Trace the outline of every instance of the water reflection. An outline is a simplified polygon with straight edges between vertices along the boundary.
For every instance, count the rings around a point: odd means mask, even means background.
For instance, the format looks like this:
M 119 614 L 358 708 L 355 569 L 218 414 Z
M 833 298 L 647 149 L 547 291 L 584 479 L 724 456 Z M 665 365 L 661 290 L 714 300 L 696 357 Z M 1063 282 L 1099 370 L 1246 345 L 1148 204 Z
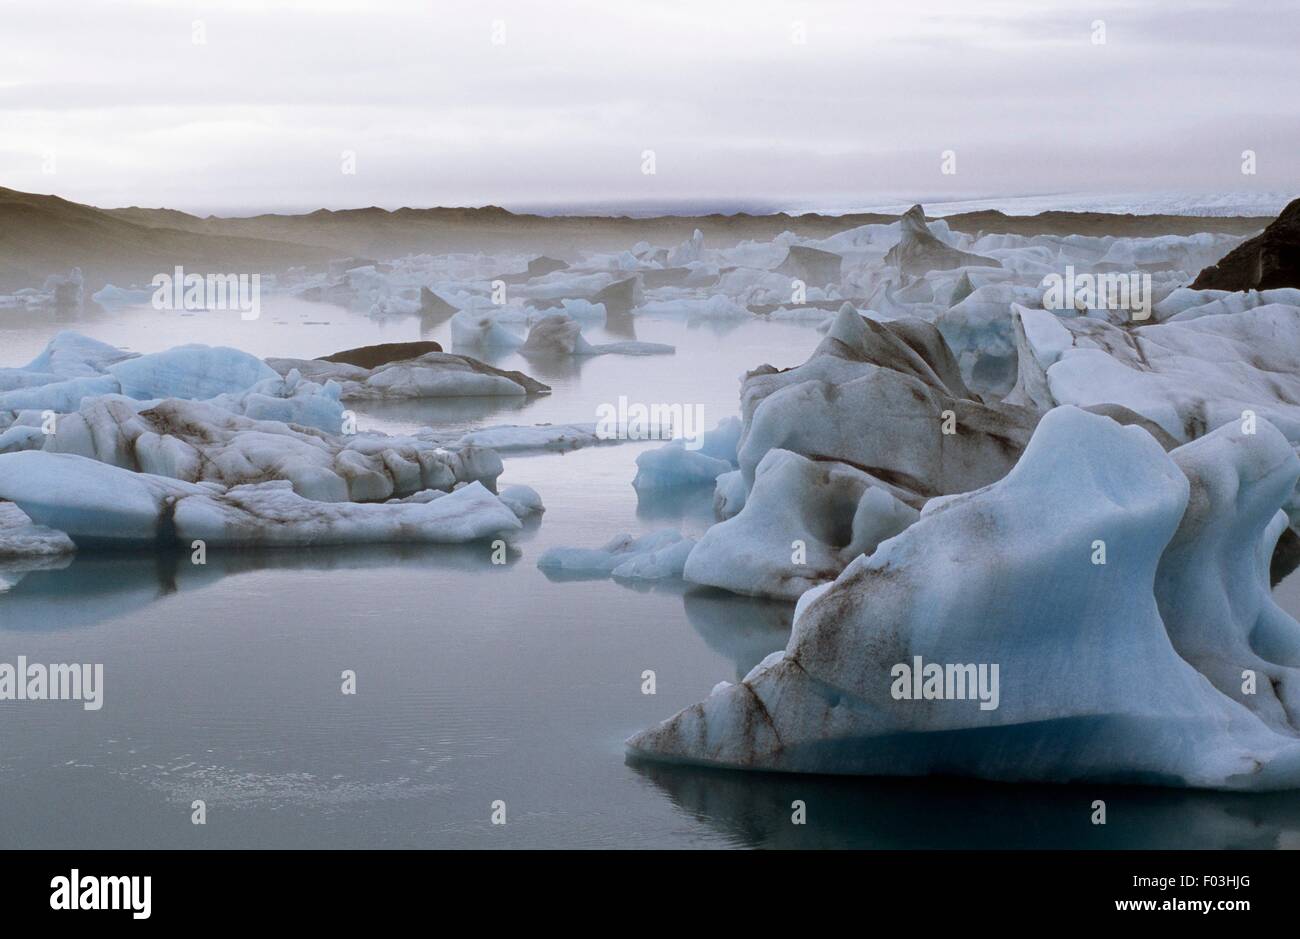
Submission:
M 660 523 L 671 522 L 679 524 L 694 523 L 691 527 L 702 531 L 717 521 L 713 508 L 714 488 L 713 484 L 683 486 L 642 491 L 635 490 L 637 500 L 636 513 L 638 520 Z
M 427 426 L 437 428 L 440 438 L 476 429 L 485 424 L 518 422 L 522 413 L 535 402 L 535 398 L 520 396 L 476 396 L 377 401 L 350 401 L 346 404 L 364 418 L 359 422 L 364 429 L 409 430 Z
M 943 779 L 877 779 L 727 771 L 649 762 L 628 757 L 628 765 L 686 813 L 724 835 L 737 846 L 762 848 L 961 849 L 1263 849 L 1300 847 L 1300 793 L 1242 794 L 1139 787 L 1099 786 L 1026 786 Z M 1092 803 L 1099 798 L 1106 803 L 1108 824 L 1091 823 Z M 806 804 L 807 824 L 791 824 L 791 803 L 799 799 Z
M 685 613 L 692 626 L 712 649 L 734 662 L 736 680 L 740 680 L 768 654 L 785 648 L 789 639 L 793 618 L 794 604 L 737 596 L 719 589 L 695 587 L 687 591 L 683 598 Z
M 41 632 L 89 628 L 147 606 L 173 594 L 206 588 L 226 577 L 261 571 L 346 571 L 413 566 L 464 573 L 488 573 L 517 565 L 522 555 L 514 547 L 507 550 L 504 565 L 494 565 L 482 544 L 458 545 L 375 545 L 348 547 L 273 548 L 207 552 L 207 564 L 193 565 L 189 552 L 86 552 L 43 565 L 11 566 L 0 574 L 10 588 L 0 593 L 0 630 Z M 525 530 L 537 528 L 536 518 L 525 523 Z

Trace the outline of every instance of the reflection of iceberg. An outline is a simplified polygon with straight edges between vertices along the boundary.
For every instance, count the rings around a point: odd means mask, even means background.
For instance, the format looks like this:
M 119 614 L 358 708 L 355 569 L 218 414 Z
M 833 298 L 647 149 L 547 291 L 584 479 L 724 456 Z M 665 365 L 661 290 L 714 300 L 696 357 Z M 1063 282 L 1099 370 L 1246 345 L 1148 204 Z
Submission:
M 192 564 L 190 552 L 136 552 L 84 553 L 72 560 L 62 559 L 60 569 L 27 570 L 14 576 L 14 586 L 0 594 L 0 631 L 48 631 L 86 628 L 131 613 L 172 594 L 206 588 L 229 576 L 279 570 L 302 571 L 333 571 L 412 567 L 459 571 L 468 574 L 500 571 L 480 545 L 372 545 L 368 546 L 241 550 L 237 552 L 208 552 L 205 565 Z M 510 553 L 506 565 L 517 563 L 519 555 Z
M 785 648 L 789 639 L 794 607 L 790 604 L 733 595 L 725 591 L 698 587 L 689 590 L 683 597 L 684 610 L 691 624 L 710 647 L 733 661 L 736 666 L 736 678 L 741 679 L 771 653 Z
M 739 774 L 712 769 L 630 760 L 633 770 L 659 787 L 680 810 L 710 825 L 736 846 L 766 848 L 923 849 L 1265 849 L 1295 846 L 1300 835 L 1300 801 L 1292 793 L 1250 794 L 1103 786 L 1023 786 L 951 780 L 891 780 L 762 773 Z M 1092 825 L 1087 808 L 1098 798 L 1111 806 L 1123 806 L 1123 824 Z M 792 803 L 798 799 L 806 806 L 808 824 L 791 825 Z
M 643 522 L 684 524 L 689 523 L 708 528 L 714 521 L 714 495 L 707 487 L 695 486 L 637 491 L 636 517 Z

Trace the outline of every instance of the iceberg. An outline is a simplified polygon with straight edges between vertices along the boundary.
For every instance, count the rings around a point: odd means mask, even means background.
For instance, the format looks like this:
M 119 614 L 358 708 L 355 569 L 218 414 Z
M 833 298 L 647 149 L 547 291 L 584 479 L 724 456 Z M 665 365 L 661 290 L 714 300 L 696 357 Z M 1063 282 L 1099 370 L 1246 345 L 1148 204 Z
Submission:
M 698 448 L 688 449 L 684 438 L 673 439 L 660 448 L 643 452 L 636 459 L 637 473 L 632 485 L 640 492 L 713 482 L 721 475 L 735 470 L 737 466 L 737 448 L 742 429 L 740 418 L 733 417 L 721 420 L 712 431 L 703 432 Z
M 502 325 L 495 311 L 462 310 L 456 313 L 450 320 L 453 347 L 458 348 L 482 349 L 492 351 L 513 350 L 522 346 L 525 340 Z
M 140 356 L 108 366 L 107 371 L 119 384 L 121 394 L 141 400 L 165 398 L 206 399 L 224 394 L 241 392 L 260 382 L 280 377 L 266 363 L 249 354 L 232 348 L 185 345 L 162 352 Z
M 1170 455 L 1145 431 L 1067 406 L 1046 413 L 1015 468 L 1001 480 L 972 492 L 929 501 L 917 522 L 848 565 L 838 578 L 801 595 L 788 647 L 735 684 L 627 741 L 633 756 L 735 768 L 840 774 L 899 775 L 953 774 L 1003 781 L 1153 783 L 1207 788 L 1264 790 L 1300 787 L 1300 739 L 1277 701 L 1251 709 L 1218 689 L 1176 646 L 1206 642 L 1217 659 L 1235 662 L 1243 639 L 1262 621 L 1271 640 L 1255 655 L 1280 664 L 1292 662 L 1300 624 L 1261 606 L 1258 561 L 1278 527 L 1270 522 L 1300 471 L 1285 442 L 1263 431 L 1250 440 L 1231 428 Z M 1227 620 L 1178 622 L 1192 602 L 1157 588 L 1163 554 L 1182 543 L 1195 571 L 1216 576 L 1200 590 L 1228 599 L 1212 608 Z M 1239 577 L 1226 579 L 1222 546 L 1232 545 Z M 1189 586 L 1174 579 L 1167 587 L 1176 594 Z
M 900 240 L 885 256 L 885 264 L 899 268 L 902 273 L 923 275 L 936 270 L 946 270 L 975 266 L 1000 267 L 1000 262 L 992 258 L 958 250 L 946 244 L 934 235 L 926 221 L 923 206 L 914 205 L 900 218 Z
M 1255 417 L 1271 421 L 1293 444 L 1300 443 L 1300 307 L 1268 303 L 1246 310 L 1124 329 L 1092 318 L 1061 319 L 1048 312 L 1016 306 L 1018 349 L 1018 381 L 1009 399 L 1046 410 L 1063 403 L 1079 406 L 1120 405 L 1156 424 L 1182 444 L 1226 423 Z
M 327 383 L 334 380 L 339 386 L 341 400 L 399 400 L 440 397 L 519 396 L 548 393 L 550 388 L 520 372 L 498 369 L 470 357 L 442 352 L 430 352 L 416 358 L 391 362 L 369 369 L 345 363 L 287 358 L 271 358 L 266 362 L 278 375 L 286 376 L 295 371 L 312 382 Z
M 519 349 L 520 353 L 527 356 L 577 356 L 610 354 L 641 355 L 671 354 L 676 351 L 672 345 L 641 341 L 622 341 L 592 345 L 581 334 L 581 323 L 565 314 L 556 313 L 542 317 L 533 324 L 524 343 Z
M 542 554 L 537 563 L 539 568 L 549 576 L 570 579 L 611 577 L 630 580 L 660 580 L 680 577 L 687 556 L 696 543 L 675 530 L 665 529 L 636 538 L 626 533 L 617 535 L 602 547 L 593 549 L 565 547 L 552 548 Z
M 0 455 L 0 497 L 13 502 L 37 524 L 65 533 L 80 548 L 119 548 L 185 545 L 200 540 L 209 547 L 294 546 L 378 543 L 458 543 L 508 534 L 522 527 L 516 512 L 477 481 L 427 503 L 323 503 L 301 497 L 287 480 L 226 487 L 211 483 L 189 483 L 147 473 L 134 472 L 77 455 L 35 452 Z
M 73 553 L 77 548 L 65 533 L 36 523 L 15 504 L 0 501 L 0 567 L 9 559 L 24 558 L 58 557 Z
M 245 417 L 211 403 L 168 399 L 145 407 L 126 398 L 109 396 L 90 400 L 79 411 L 60 418 L 56 433 L 43 441 L 44 452 L 73 454 L 127 469 L 188 482 L 210 482 L 226 487 L 273 480 L 288 481 L 301 497 L 323 502 L 376 501 L 429 489 L 452 489 L 457 483 L 479 481 L 492 488 L 503 469 L 500 458 L 491 450 L 469 445 L 452 451 L 432 441 L 379 434 L 336 435 L 308 427 Z
M 689 582 L 726 589 L 734 593 L 794 601 L 811 587 L 834 579 L 858 555 L 872 553 L 880 542 L 904 530 L 919 517 L 918 510 L 902 501 L 887 485 L 850 466 L 835 462 L 815 462 L 788 450 L 769 450 L 757 467 L 754 482 L 739 512 L 707 530 L 687 560 L 683 575 Z

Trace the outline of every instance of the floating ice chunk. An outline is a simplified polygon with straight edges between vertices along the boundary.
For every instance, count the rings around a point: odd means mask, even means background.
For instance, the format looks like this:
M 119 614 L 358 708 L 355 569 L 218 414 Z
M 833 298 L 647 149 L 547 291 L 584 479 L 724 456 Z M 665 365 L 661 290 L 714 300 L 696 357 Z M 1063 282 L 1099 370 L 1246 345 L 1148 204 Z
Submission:
M 118 287 L 112 284 L 108 284 L 92 295 L 92 299 L 101 306 L 109 308 L 144 304 L 150 302 L 154 291 L 150 289 L 124 288 Z
M 64 531 L 80 547 L 152 546 L 201 540 L 210 547 L 422 542 L 455 543 L 509 533 L 522 527 L 515 513 L 477 481 L 432 502 L 404 504 L 322 503 L 302 498 L 287 480 L 240 486 L 227 490 L 211 483 L 195 484 L 127 470 L 74 455 L 27 452 L 0 456 L 0 497 L 11 500 L 37 523 Z
M 1272 304 L 1281 304 L 1300 308 L 1300 288 L 1277 288 L 1261 291 L 1254 290 L 1235 293 L 1229 293 L 1216 299 L 1207 295 L 1202 303 L 1185 308 L 1163 321 L 1182 322 L 1206 316 L 1237 313 Z M 1202 294 L 1216 294 L 1220 291 L 1201 291 Z
M 733 517 L 743 509 L 748 492 L 743 475 L 738 469 L 719 475 L 716 479 L 713 507 L 718 518 L 723 520 Z
M 260 359 L 239 350 L 227 347 L 210 347 L 196 344 L 177 347 L 166 351 L 142 356 L 109 366 L 108 371 L 118 381 L 122 395 L 139 399 L 180 398 L 194 400 L 209 399 L 222 394 L 242 392 L 263 381 L 278 378 L 276 372 Z
M 0 394 L 0 410 L 49 410 L 61 413 L 77 410 L 86 398 L 119 392 L 120 388 L 117 379 L 110 375 L 93 377 L 81 377 L 68 379 L 38 386 L 18 388 Z
M 1162 322 L 1189 309 L 1202 306 L 1229 295 L 1229 290 L 1197 290 L 1187 287 L 1179 287 L 1153 306 L 1153 315 L 1156 321 Z
M 607 318 L 607 312 L 604 304 L 591 302 L 587 300 L 575 298 L 566 298 L 561 300 L 561 306 L 565 314 L 581 322 L 604 323 Z
M 735 593 L 795 600 L 808 588 L 835 578 L 854 557 L 874 551 L 879 543 L 905 529 L 917 519 L 919 512 L 896 498 L 883 484 L 857 469 L 834 462 L 816 462 L 786 450 L 768 450 L 756 471 L 755 481 L 739 513 L 707 530 L 685 565 L 685 578 L 691 582 L 726 589 Z
M 684 299 L 646 302 L 633 310 L 636 315 L 667 317 L 684 317 L 690 319 L 750 319 L 752 315 L 747 308 L 724 294 L 715 294 L 705 299 Z
M 695 229 L 691 238 L 681 243 L 669 251 L 667 258 L 667 266 L 677 267 L 701 260 L 703 252 L 703 244 L 704 238 L 703 234 L 699 229 Z
M 524 343 L 524 339 L 503 326 L 494 312 L 486 312 L 466 309 L 456 313 L 450 321 L 453 346 L 490 350 L 510 350 L 518 348 Z
M 739 467 L 751 482 L 758 464 L 768 451 L 777 448 L 866 468 L 874 475 L 921 496 L 962 491 L 988 484 L 1004 475 L 1014 464 L 1033 426 L 1033 416 L 1009 409 L 997 409 L 963 398 L 954 398 L 915 377 L 891 369 L 876 367 L 846 381 L 809 380 L 786 384 L 759 400 L 739 451 Z M 961 431 L 948 435 L 941 431 L 945 419 Z
M 37 524 L 16 505 L 8 502 L 0 502 L 0 561 L 13 558 L 52 557 L 68 554 L 76 551 L 76 546 L 64 532 Z
M 533 323 L 526 340 L 519 350 L 522 355 L 547 356 L 576 356 L 611 354 L 640 355 L 671 354 L 676 350 L 670 345 L 640 341 L 624 341 L 593 345 L 581 335 L 582 324 L 565 314 L 550 314 Z
M 458 438 L 457 446 L 474 446 L 490 448 L 502 453 L 515 453 L 533 451 L 566 451 L 613 441 L 597 435 L 595 423 L 578 424 L 522 426 L 518 425 L 501 425 L 470 432 Z
M 196 345 L 180 347 L 142 357 L 68 331 L 54 337 L 43 352 L 24 369 L 0 369 L 0 410 L 51 410 L 64 413 L 77 410 L 87 397 L 119 393 L 140 400 L 168 398 L 208 399 L 220 396 L 238 396 L 257 385 L 261 396 L 288 397 L 287 393 L 265 382 L 280 382 L 277 373 L 259 359 L 234 349 Z M 311 409 L 307 402 L 299 400 L 293 407 Z M 301 396 L 318 389 L 302 388 L 295 393 Z M 235 407 L 234 397 L 226 403 Z
M 1231 421 L 1243 421 L 1250 414 L 1269 420 L 1295 445 L 1300 438 L 1300 307 L 1271 304 L 1237 313 L 1214 315 L 1124 329 L 1092 319 L 1060 320 L 1047 311 L 1016 308 L 1020 320 L 1019 381 L 1011 400 L 1028 400 L 1045 409 L 1062 403 L 1079 406 L 1120 405 L 1151 421 L 1182 443 Z
M 514 512 L 477 481 L 426 503 L 389 504 L 317 503 L 298 496 L 286 482 L 235 487 L 222 495 L 182 499 L 175 509 L 175 523 L 178 536 L 184 541 L 199 539 L 214 547 L 329 545 L 395 543 L 460 543 L 506 534 L 519 529 L 520 523 Z
M 1173 648 L 1152 590 L 1162 552 L 1174 537 L 1188 504 L 1189 479 L 1146 432 L 1068 407 L 1045 415 L 1019 464 L 1002 480 L 981 490 L 947 499 L 869 557 L 859 558 L 810 602 L 802 603 L 784 656 L 743 683 L 713 696 L 627 742 L 634 753 L 655 758 L 763 770 L 882 775 L 960 774 L 995 780 L 1143 782 L 1229 789 L 1300 788 L 1300 744 L 1293 731 L 1282 734 L 1218 690 Z M 1258 543 L 1258 518 L 1272 512 L 1255 493 L 1251 453 L 1237 475 L 1250 523 L 1202 529 L 1200 537 L 1229 538 L 1253 561 Z M 1226 588 L 1231 593 L 1259 589 L 1255 570 Z M 1265 474 L 1261 488 L 1276 495 L 1283 487 L 1278 474 Z M 1107 547 L 1107 564 L 1093 563 L 1099 541 Z M 1234 609 L 1231 633 L 1247 634 Z
M 502 470 L 500 458 L 491 450 L 470 446 L 449 450 L 427 440 L 362 433 L 345 437 L 279 422 L 254 420 L 206 403 L 170 399 L 144 407 L 126 398 L 93 398 L 78 412 L 60 418 L 56 434 L 46 439 L 45 451 L 71 453 L 126 468 L 188 481 L 207 481 L 229 486 L 268 480 L 289 480 L 300 495 L 319 501 L 371 501 L 406 495 L 428 488 L 451 489 L 456 483 L 480 480 L 491 486 Z
M 934 321 L 961 367 L 963 379 L 969 387 L 982 394 L 1006 395 L 1014 387 L 1017 371 L 1015 332 L 1012 316 L 1013 303 L 1028 307 L 1041 306 L 1042 293 L 1038 288 L 999 283 L 978 287 L 963 300 L 937 316 Z
M 933 233 L 926 222 L 923 207 L 914 204 L 900 219 L 900 239 L 897 245 L 889 251 L 885 258 L 885 264 L 898 267 L 903 273 L 923 275 L 933 270 L 945 270 L 973 266 L 999 267 L 999 262 L 994 259 L 958 250 L 947 245 Z
M 177 500 L 186 496 L 210 494 L 215 488 L 126 470 L 79 456 L 32 451 L 0 455 L 0 498 L 12 501 L 37 524 L 65 532 L 79 546 L 151 544 L 166 536 L 173 523 L 172 510 Z
M 296 369 L 307 379 L 317 382 L 338 381 L 341 400 L 396 400 L 437 397 L 519 396 L 549 392 L 549 387 L 520 372 L 498 369 L 470 357 L 433 351 L 412 359 L 387 363 L 372 369 L 327 361 L 278 358 L 269 359 L 267 364 L 284 377 Z
M 538 567 L 548 574 L 563 577 L 598 577 L 611 576 L 629 579 L 662 579 L 681 576 L 681 569 L 695 541 L 683 537 L 679 531 L 665 529 L 636 538 L 628 534 L 617 535 L 601 548 L 593 549 L 563 547 L 548 549 L 538 560 Z
M 41 353 L 25 367 L 27 371 L 52 374 L 65 378 L 101 375 L 113 364 L 136 357 L 136 353 L 129 352 L 72 331 L 61 331 L 52 338 Z
M 0 454 L 24 450 L 39 449 L 43 446 L 47 435 L 39 425 L 15 424 L 0 433 Z
M 1233 422 L 1169 454 L 1191 483 L 1193 494 L 1178 530 L 1163 554 L 1156 574 L 1155 595 L 1174 648 L 1222 693 L 1244 705 L 1275 730 L 1293 735 L 1300 730 L 1300 626 L 1274 602 L 1269 586 L 1269 565 L 1278 537 L 1287 526 L 1287 515 L 1278 509 L 1292 497 L 1300 471 L 1293 445 L 1271 425 L 1261 421 L 1251 434 Z
M 67 274 L 58 274 L 47 277 L 41 290 L 51 298 L 51 304 L 56 308 L 62 310 L 81 308 L 84 294 L 83 281 L 83 276 L 80 268 L 74 268 Z
M 610 574 L 613 578 L 626 580 L 652 581 L 681 578 L 686 560 L 695 545 L 694 539 L 683 538 L 656 550 L 637 554 L 616 566 Z
M 840 283 L 843 258 L 835 253 L 803 245 L 790 245 L 785 258 L 776 269 L 777 272 L 799 280 L 806 285 L 819 287 Z
M 638 469 L 633 485 L 639 491 L 645 491 L 714 482 L 719 476 L 736 469 L 736 450 L 743 425 L 738 417 L 723 419 L 713 430 L 703 433 L 698 447 L 688 448 L 685 438 L 673 439 L 662 447 L 639 454 L 636 461 Z
M 524 485 L 515 485 L 504 488 L 498 495 L 501 502 L 521 519 L 535 514 L 539 514 L 545 511 L 540 495 L 531 487 Z

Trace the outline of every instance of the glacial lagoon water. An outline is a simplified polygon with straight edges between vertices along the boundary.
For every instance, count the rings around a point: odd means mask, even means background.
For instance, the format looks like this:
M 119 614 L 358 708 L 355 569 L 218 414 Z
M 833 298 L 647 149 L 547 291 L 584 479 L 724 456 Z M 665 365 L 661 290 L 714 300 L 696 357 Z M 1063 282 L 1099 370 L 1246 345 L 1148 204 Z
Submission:
M 0 848 L 202 847 L 559 848 L 784 847 L 1300 847 L 1300 793 L 1246 796 L 1136 788 L 984 785 L 958 780 L 859 780 L 749 774 L 628 763 L 622 740 L 701 698 L 720 680 L 735 680 L 787 640 L 792 607 L 679 586 L 636 590 L 608 580 L 551 580 L 535 567 L 537 557 L 552 545 L 596 546 L 615 534 L 673 527 L 697 535 L 713 518 L 707 488 L 640 502 L 630 484 L 643 443 L 627 443 L 558 454 L 507 457 L 503 483 L 526 483 L 540 491 L 548 511 L 522 533 L 507 565 L 492 565 L 488 546 L 211 553 L 203 568 L 178 555 L 80 556 L 66 567 L 0 575 L 0 660 L 104 663 L 104 707 L 89 713 L 73 702 L 0 702 Z M 597 405 L 619 399 L 703 405 L 706 426 L 737 412 L 738 378 L 760 362 L 786 368 L 802 361 L 822 337 L 811 325 L 775 322 L 707 323 L 637 319 L 636 338 L 677 345 L 675 357 L 609 357 L 546 364 L 509 355 L 488 360 L 550 383 L 554 394 L 525 402 L 493 400 L 430 401 L 363 410 L 361 428 L 464 430 L 497 423 L 593 422 Z M 272 298 L 256 323 L 219 313 L 185 316 L 142 308 L 69 317 L 0 313 L 0 366 L 26 363 L 59 328 L 70 328 L 145 353 L 188 342 L 234 345 L 260 355 L 315 356 L 362 344 L 433 337 L 450 347 L 446 323 L 425 330 L 411 317 L 379 321 L 332 306 Z M 1300 578 L 1293 574 L 1276 592 L 1289 612 L 1300 613 Z M 630 338 L 626 327 L 587 330 L 591 340 Z M 1091 802 L 1107 800 L 1108 825 L 1090 824 Z M 807 825 L 791 825 L 791 801 L 807 803 Z M 357 675 L 357 695 L 339 691 L 345 668 Z M 206 802 L 207 825 L 190 823 L 195 799 Z M 491 824 L 493 801 L 506 803 L 506 825 Z M 655 671 L 656 695 L 642 694 L 642 673 Z

